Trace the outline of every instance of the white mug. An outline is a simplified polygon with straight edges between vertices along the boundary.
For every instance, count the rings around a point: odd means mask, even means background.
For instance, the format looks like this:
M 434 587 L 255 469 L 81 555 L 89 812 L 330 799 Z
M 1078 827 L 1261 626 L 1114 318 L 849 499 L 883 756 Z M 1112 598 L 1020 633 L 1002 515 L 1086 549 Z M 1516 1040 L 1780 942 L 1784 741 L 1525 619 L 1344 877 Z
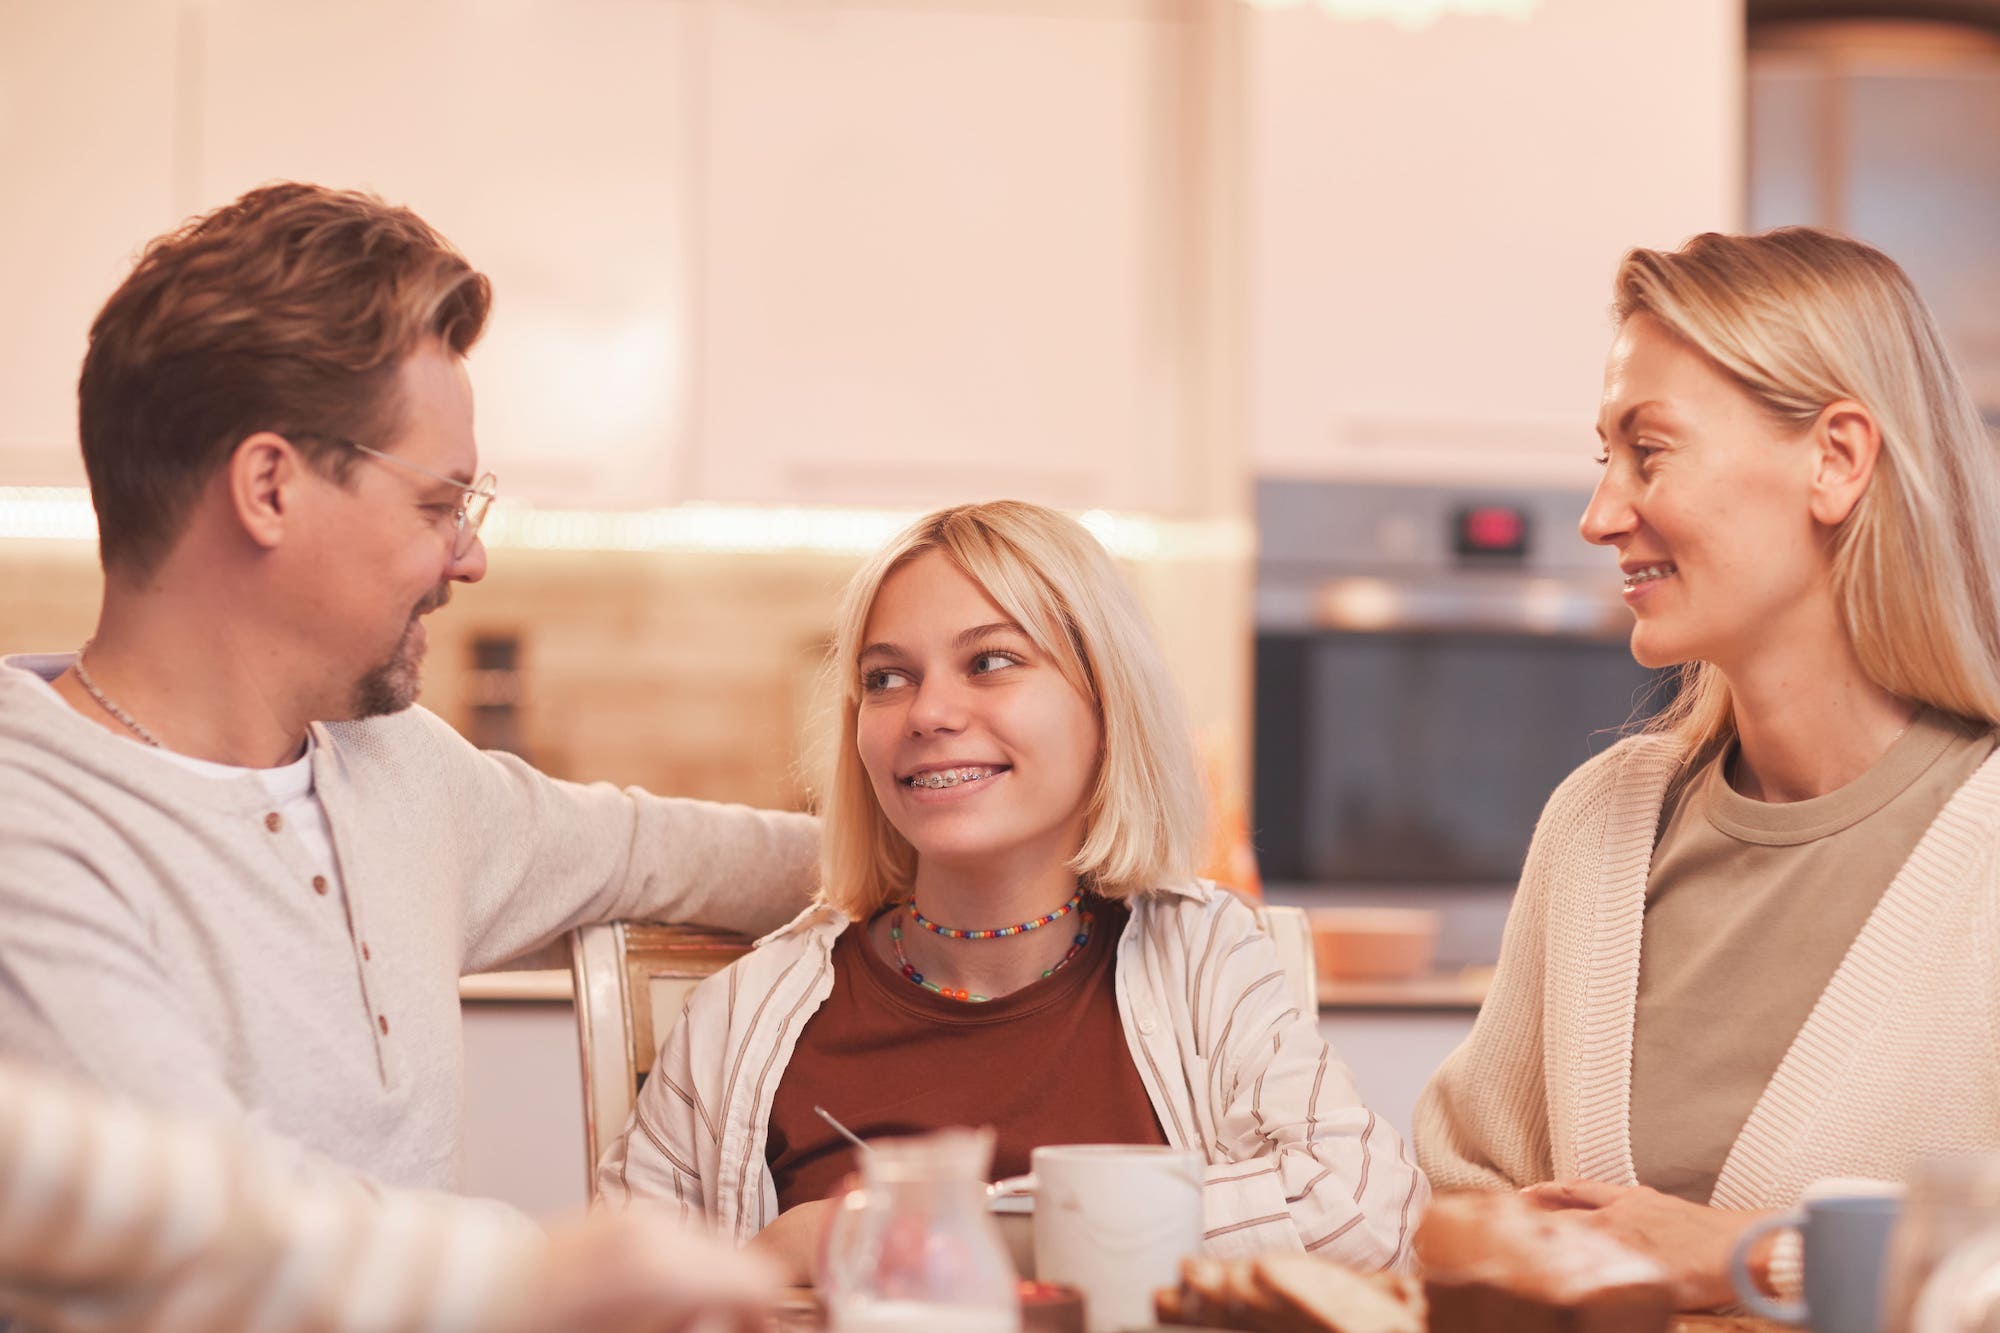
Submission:
M 1203 1161 L 1198 1153 L 1173 1148 L 1129 1145 L 1065 1145 L 1034 1148 L 1031 1159 L 1036 1188 L 1033 1234 L 1036 1278 L 1075 1286 L 1083 1292 L 1087 1333 L 1152 1326 L 1154 1291 L 1178 1283 L 1180 1260 L 1198 1252 L 1203 1238 Z

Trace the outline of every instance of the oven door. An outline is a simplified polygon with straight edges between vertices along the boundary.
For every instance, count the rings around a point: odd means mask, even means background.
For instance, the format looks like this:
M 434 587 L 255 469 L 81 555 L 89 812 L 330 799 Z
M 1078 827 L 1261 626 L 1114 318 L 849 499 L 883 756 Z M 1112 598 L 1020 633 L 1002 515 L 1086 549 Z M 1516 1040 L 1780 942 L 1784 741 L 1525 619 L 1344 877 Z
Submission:
M 1318 625 L 1260 630 L 1256 652 L 1254 825 L 1257 853 L 1266 879 L 1312 885 L 1488 884 L 1513 887 L 1541 806 L 1567 774 L 1671 699 L 1671 676 L 1637 666 L 1623 636 L 1552 634 L 1526 629 L 1385 626 L 1363 630 Z

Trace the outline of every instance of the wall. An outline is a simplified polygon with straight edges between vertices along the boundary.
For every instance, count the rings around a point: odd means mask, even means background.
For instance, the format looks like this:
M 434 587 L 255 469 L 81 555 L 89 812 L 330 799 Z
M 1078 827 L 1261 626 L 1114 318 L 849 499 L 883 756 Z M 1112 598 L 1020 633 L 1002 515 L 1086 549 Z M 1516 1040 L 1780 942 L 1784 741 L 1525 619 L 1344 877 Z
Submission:
M 430 619 L 423 704 L 469 730 L 472 643 L 483 634 L 518 637 L 525 694 L 520 716 L 527 756 L 554 775 L 639 785 L 665 793 L 796 809 L 806 802 L 805 747 L 837 593 L 862 559 L 856 554 L 668 551 L 552 551 L 503 547 L 492 552 L 487 579 L 455 589 L 450 605 Z M 1248 569 L 1245 555 L 1197 551 L 1127 559 L 1121 565 L 1146 604 L 1197 728 L 1227 767 L 1242 741 L 1236 646 L 1225 628 L 1248 623 Z M 0 540 L 0 653 L 73 650 L 92 630 L 101 581 L 90 542 Z

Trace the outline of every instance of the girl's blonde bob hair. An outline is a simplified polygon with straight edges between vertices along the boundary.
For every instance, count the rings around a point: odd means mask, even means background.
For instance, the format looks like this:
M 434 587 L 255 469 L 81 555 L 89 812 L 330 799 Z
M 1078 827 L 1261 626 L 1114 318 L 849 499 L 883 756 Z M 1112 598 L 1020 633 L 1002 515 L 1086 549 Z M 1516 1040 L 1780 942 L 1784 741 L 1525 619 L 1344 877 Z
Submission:
M 1619 324 L 1643 312 L 1703 353 L 1779 422 L 1803 431 L 1833 402 L 1852 399 L 1874 414 L 1882 447 L 1869 486 L 1845 520 L 1829 536 L 1832 588 L 1847 632 L 1867 677 L 1888 692 L 1976 721 L 2000 724 L 2000 449 L 1975 408 L 1930 313 L 1901 268 L 1866 244 L 1813 228 L 1786 228 L 1754 236 L 1704 234 L 1674 252 L 1635 249 L 1626 255 L 1616 275 L 1614 317 Z M 1649 726 L 1682 740 L 1689 770 L 1733 739 L 1736 727 L 1728 684 L 1711 664 L 1695 662 L 1682 666 L 1678 696 Z
M 1192 878 L 1205 837 L 1204 796 L 1192 738 L 1164 659 L 1135 595 L 1099 542 L 1076 521 L 1043 507 L 1012 500 L 943 509 L 915 522 L 857 572 L 843 594 L 828 668 L 838 692 L 839 732 L 823 784 L 822 882 L 824 898 L 852 919 L 863 920 L 912 891 L 917 852 L 890 824 L 875 798 L 856 743 L 861 680 L 857 661 L 869 615 L 885 579 L 918 556 L 937 551 L 983 590 L 1093 706 L 1101 728 L 1098 771 L 1088 797 L 1083 842 L 1069 864 L 1084 885 L 1104 896 L 1125 897 Z

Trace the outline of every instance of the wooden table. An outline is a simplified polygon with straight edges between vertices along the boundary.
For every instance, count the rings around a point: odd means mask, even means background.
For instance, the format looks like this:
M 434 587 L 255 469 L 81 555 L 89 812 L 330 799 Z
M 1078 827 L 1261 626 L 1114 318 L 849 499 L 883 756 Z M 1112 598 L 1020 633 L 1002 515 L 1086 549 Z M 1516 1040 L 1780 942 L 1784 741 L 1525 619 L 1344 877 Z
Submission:
M 1670 1333 L 1796 1333 L 1791 1327 L 1763 1319 L 1714 1315 L 1680 1315 L 1670 1324 Z M 810 1289 L 796 1288 L 789 1291 L 786 1300 L 780 1305 L 772 1325 L 772 1333 L 819 1333 L 823 1328 Z

